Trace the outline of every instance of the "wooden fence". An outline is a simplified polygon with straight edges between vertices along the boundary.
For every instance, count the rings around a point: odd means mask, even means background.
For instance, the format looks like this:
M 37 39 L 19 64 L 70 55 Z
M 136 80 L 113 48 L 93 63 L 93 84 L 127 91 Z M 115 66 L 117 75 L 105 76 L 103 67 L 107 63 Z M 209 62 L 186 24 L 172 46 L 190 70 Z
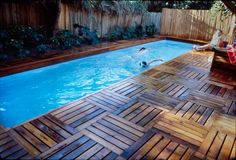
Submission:
M 161 35 L 171 36 L 175 36 L 181 38 L 204 40 L 210 40 L 213 34 L 215 29 L 222 29 L 225 35 L 228 35 L 232 40 L 234 30 L 235 22 L 235 15 L 229 17 L 221 22 L 221 13 L 214 19 L 209 15 L 209 11 L 203 10 L 189 10 L 167 9 L 163 9 L 162 13 L 154 13 L 148 12 L 144 14 L 109 15 L 103 12 L 92 12 L 90 13 L 87 11 L 79 9 L 79 7 L 71 4 L 67 4 L 61 3 L 61 10 L 58 23 L 59 29 L 68 29 L 73 31 L 73 24 L 77 23 L 78 25 L 88 26 L 92 30 L 96 30 L 99 36 L 103 37 L 108 32 L 115 26 L 123 26 L 121 27 L 133 26 L 137 23 L 143 26 L 148 25 L 154 23 Z M 0 25 L 5 27 L 14 24 L 29 25 L 37 28 L 38 27 L 46 24 L 45 18 L 46 16 L 40 4 L 32 3 L 26 3 L 0 2 Z
M 153 22 L 157 28 L 159 32 L 160 30 L 160 23 L 161 13 L 153 13 L 149 12 L 142 14 L 136 14 L 114 15 L 110 15 L 103 12 L 92 12 L 90 13 L 84 10 L 79 9 L 79 8 L 74 5 L 68 4 L 62 4 L 61 7 L 61 12 L 59 20 L 59 24 L 58 24 L 60 29 L 66 29 L 73 30 L 73 24 L 77 23 L 84 26 L 88 26 L 91 30 L 96 30 L 98 34 L 102 37 L 106 35 L 114 26 L 120 26 L 122 27 L 133 26 L 136 24 L 134 23 L 140 24 L 143 26 L 152 24 Z
M 137 14 L 115 15 L 110 15 L 103 12 L 93 12 L 89 13 L 88 11 L 82 10 L 77 6 L 73 4 L 67 4 L 61 3 L 61 10 L 59 19 L 58 24 L 59 29 L 68 29 L 73 31 L 73 24 L 77 23 L 78 25 L 88 26 L 92 30 L 96 30 L 99 36 L 105 36 L 107 32 L 109 32 L 113 27 L 118 25 L 122 27 L 133 26 L 137 23 L 143 25 L 141 26 L 149 25 L 152 23 L 154 23 L 160 33 L 160 23 L 161 13 L 152 13 L 148 12 L 143 14 Z M 15 24 L 29 25 L 37 28 L 38 27 L 46 23 L 45 18 L 45 14 L 41 5 L 34 3 L 23 3 L 25 4 L 8 2 L 2 3 L 0 1 L 0 25 L 5 27 L 10 25 Z
M 44 20 L 45 15 L 43 12 L 42 6 L 38 5 L 40 4 L 32 3 L 23 3 L 25 4 L 18 3 L 14 3 L 8 2 L 6 3 L 0 2 L 0 26 L 6 27 L 11 25 L 18 24 L 25 25 L 29 25 L 33 27 L 38 27 L 45 24 L 45 18 Z
M 221 29 L 228 40 L 232 41 L 234 35 L 235 19 L 235 15 L 233 15 L 222 21 L 221 22 L 222 15 L 220 12 L 215 18 L 211 16 L 208 10 L 190 10 L 168 9 L 163 9 L 162 11 L 161 24 L 161 29 L 160 34 L 166 36 L 173 36 L 181 38 L 192 39 L 204 40 L 208 41 L 211 39 L 215 29 Z

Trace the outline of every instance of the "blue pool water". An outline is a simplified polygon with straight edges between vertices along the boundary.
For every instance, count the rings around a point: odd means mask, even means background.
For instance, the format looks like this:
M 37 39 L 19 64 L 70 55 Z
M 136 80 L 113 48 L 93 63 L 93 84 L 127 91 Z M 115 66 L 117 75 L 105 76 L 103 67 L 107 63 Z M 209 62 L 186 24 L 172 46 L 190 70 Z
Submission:
M 172 59 L 192 49 L 192 44 L 166 40 L 159 41 L 113 51 L 97 55 L 79 59 L 66 62 L 37 69 L 0 78 L 0 125 L 7 127 L 12 127 L 25 121 L 56 108 L 76 99 L 92 93 L 105 87 L 129 77 L 135 75 L 163 62 L 157 62 L 152 64 L 147 68 L 141 68 L 138 63 L 141 61 L 150 61 L 157 58 L 163 58 L 164 62 Z M 141 47 L 150 48 L 150 51 L 141 56 L 137 56 L 136 53 Z

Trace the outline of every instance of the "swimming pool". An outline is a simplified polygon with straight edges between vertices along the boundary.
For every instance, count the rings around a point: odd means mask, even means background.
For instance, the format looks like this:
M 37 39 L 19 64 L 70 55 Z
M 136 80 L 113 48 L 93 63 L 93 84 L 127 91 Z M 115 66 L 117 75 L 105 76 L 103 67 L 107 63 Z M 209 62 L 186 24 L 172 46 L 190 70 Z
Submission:
M 25 121 L 63 105 L 69 102 L 87 95 L 124 79 L 140 73 L 156 65 L 163 63 L 164 62 L 158 62 L 152 63 L 148 68 L 142 68 L 138 65 L 140 61 L 150 61 L 157 58 L 162 58 L 166 62 L 192 49 L 192 44 L 167 40 L 160 40 L 162 41 L 153 42 L 114 51 L 79 59 L 61 63 L 37 69 L 16 74 L 0 78 L 0 125 L 7 127 L 12 127 Z M 136 53 L 141 47 L 150 48 L 149 52 L 141 56 L 137 56 Z

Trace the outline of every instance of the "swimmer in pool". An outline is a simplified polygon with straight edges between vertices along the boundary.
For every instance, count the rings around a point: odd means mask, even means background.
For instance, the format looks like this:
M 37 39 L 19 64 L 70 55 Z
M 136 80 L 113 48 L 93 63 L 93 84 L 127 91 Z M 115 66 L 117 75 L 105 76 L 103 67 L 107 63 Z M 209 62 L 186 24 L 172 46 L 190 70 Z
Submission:
M 140 48 L 138 52 L 135 53 L 138 55 L 143 55 L 144 54 L 148 51 L 150 51 L 150 49 L 148 48 L 143 47 L 141 48 Z
M 162 63 L 163 59 L 155 59 L 149 62 L 143 61 L 139 63 L 140 66 L 144 68 L 148 66 L 152 63 L 157 61 L 161 61 Z

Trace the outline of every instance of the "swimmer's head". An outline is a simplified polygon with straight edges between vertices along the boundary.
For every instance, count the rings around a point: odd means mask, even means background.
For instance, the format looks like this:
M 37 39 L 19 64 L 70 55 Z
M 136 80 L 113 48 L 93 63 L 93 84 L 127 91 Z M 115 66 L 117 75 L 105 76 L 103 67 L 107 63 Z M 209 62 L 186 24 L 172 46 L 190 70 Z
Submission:
M 146 50 L 145 49 L 147 48 L 143 47 L 138 51 Z
M 147 62 L 143 61 L 138 64 L 142 67 L 147 67 L 148 63 L 147 65 Z

